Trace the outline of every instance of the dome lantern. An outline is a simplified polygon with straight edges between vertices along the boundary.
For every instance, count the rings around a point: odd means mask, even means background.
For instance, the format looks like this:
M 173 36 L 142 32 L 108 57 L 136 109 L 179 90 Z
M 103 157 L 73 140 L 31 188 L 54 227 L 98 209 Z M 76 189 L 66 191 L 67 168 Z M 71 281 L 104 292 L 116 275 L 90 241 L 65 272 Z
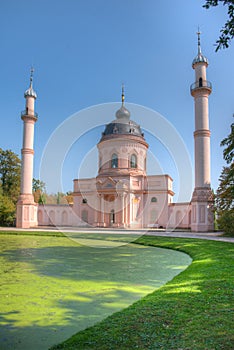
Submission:
M 125 96 L 124 93 L 124 86 L 122 86 L 122 104 L 120 109 L 118 109 L 115 115 L 116 119 L 111 122 L 112 123 L 107 124 L 101 138 L 100 142 L 110 138 L 122 137 L 124 134 L 124 137 L 132 136 L 136 136 L 138 137 L 145 142 L 143 133 L 140 126 L 135 122 L 132 120 L 130 120 L 130 112 L 124 105 Z

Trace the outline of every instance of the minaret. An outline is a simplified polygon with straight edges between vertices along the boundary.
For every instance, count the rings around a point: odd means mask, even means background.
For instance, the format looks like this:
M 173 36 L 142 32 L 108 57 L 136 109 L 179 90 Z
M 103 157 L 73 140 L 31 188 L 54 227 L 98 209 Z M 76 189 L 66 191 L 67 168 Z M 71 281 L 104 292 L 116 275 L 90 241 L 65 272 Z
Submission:
M 191 230 L 197 232 L 199 231 L 206 232 L 214 229 L 213 214 L 212 210 L 213 206 L 213 198 L 210 183 L 210 138 L 209 121 L 208 102 L 208 98 L 212 91 L 212 85 L 206 78 L 206 69 L 208 66 L 208 59 L 201 53 L 200 37 L 200 33 L 198 30 L 198 53 L 192 62 L 192 66 L 195 71 L 195 82 L 191 86 L 191 94 L 194 98 L 195 116 L 194 148 L 195 164 L 195 187 L 192 199 L 192 207 Z
M 21 152 L 21 182 L 20 195 L 17 204 L 17 212 L 16 227 L 21 228 L 27 228 L 37 226 L 37 205 L 34 201 L 34 198 L 32 192 L 33 168 L 34 150 L 34 125 L 37 120 L 37 113 L 35 113 L 34 108 L 35 101 L 37 97 L 36 93 L 33 89 L 33 73 L 35 69 L 31 68 L 30 80 L 30 84 L 29 89 L 25 90 L 24 96 L 26 100 L 26 106 L 25 110 L 21 114 L 21 118 L 24 124 L 23 139 L 23 146 Z

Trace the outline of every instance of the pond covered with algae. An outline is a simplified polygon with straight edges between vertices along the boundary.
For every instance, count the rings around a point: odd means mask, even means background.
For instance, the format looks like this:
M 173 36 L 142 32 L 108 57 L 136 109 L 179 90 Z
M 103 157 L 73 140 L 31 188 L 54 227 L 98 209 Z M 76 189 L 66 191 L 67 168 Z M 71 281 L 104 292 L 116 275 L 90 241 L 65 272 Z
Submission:
M 66 238 L 30 236 L 1 235 L 0 241 L 0 349 L 29 350 L 43 350 L 66 339 L 78 331 L 90 326 L 116 311 L 121 310 L 140 298 L 158 288 L 186 268 L 191 262 L 191 258 L 185 254 L 170 250 L 131 244 L 103 249 L 82 245 Z M 96 239 L 101 240 L 100 235 Z

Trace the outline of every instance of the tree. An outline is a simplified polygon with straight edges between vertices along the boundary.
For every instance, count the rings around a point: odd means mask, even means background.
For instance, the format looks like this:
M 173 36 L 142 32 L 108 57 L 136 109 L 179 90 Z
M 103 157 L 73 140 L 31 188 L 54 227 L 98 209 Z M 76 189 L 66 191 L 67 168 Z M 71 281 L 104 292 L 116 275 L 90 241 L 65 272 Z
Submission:
M 229 167 L 223 167 L 223 169 L 220 177 L 219 180 L 220 181 L 216 196 L 216 205 L 219 211 L 224 211 L 232 209 L 234 209 L 234 164 L 233 164 Z
M 32 191 L 33 189 L 34 200 L 35 202 L 41 204 L 45 204 L 45 183 L 42 181 L 38 179 L 33 178 Z
M 2 189 L 2 193 L 3 195 L 8 197 L 9 198 L 16 204 L 18 197 L 20 193 L 20 178 L 21 166 L 21 162 L 17 154 L 16 154 L 10 150 L 4 150 L 0 148 L 0 181 Z
M 211 7 L 215 7 L 222 3 L 224 7 L 226 4 L 228 7 L 228 19 L 220 31 L 220 33 L 221 33 L 219 38 L 216 42 L 216 52 L 222 48 L 228 48 L 232 39 L 233 39 L 234 35 L 234 0 L 206 0 L 206 3 L 202 6 L 207 9 Z
M 33 182 L 32 186 L 33 188 L 33 192 L 35 192 L 39 190 L 42 192 L 45 192 L 45 183 L 42 181 L 38 179 L 33 178 Z
M 233 161 L 234 155 L 234 123 L 232 123 L 231 126 L 231 132 L 228 136 L 228 137 L 224 139 L 221 143 L 221 146 L 226 146 L 226 147 L 223 152 L 223 156 L 227 163 L 229 164 Z
M 234 122 L 231 126 L 231 131 L 229 135 L 221 142 L 221 146 L 226 146 L 223 152 L 223 156 L 225 160 L 229 166 L 224 167 L 221 174 L 219 181 L 220 181 L 217 191 L 215 200 L 215 204 L 218 216 L 218 223 L 220 228 L 229 234 L 234 235 L 234 174 Z
M 71 191 L 69 191 L 67 192 L 65 197 L 68 204 L 73 204 L 73 195 Z
M 15 205 L 12 200 L 8 197 L 2 194 L 2 186 L 0 186 L 0 225 L 5 226 L 10 226 L 14 224 L 15 220 L 16 213 L 16 209 Z

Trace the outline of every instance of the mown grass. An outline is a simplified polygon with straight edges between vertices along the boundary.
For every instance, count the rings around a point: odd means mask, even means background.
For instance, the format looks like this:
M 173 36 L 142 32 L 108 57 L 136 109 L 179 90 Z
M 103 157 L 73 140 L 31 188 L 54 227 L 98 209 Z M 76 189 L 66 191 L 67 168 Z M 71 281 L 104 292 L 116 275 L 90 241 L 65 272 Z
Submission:
M 24 231 L 18 230 L 0 230 L 0 235 L 14 235 L 31 236 L 44 236 L 49 237 L 47 236 L 56 237 L 65 237 L 65 234 L 62 232 L 56 230 L 54 231 L 41 231 L 31 230 L 33 231 L 28 230 Z
M 112 350 L 116 349 L 127 350 L 135 349 L 202 350 L 229 350 L 233 348 L 234 341 L 233 330 L 233 267 L 232 262 L 234 246 L 230 243 L 193 239 L 143 236 L 135 243 L 179 250 L 189 254 L 193 260 L 192 264 L 183 272 L 158 290 L 135 303 L 123 311 L 114 314 L 96 325 L 78 333 L 63 343 L 52 348 L 53 350 L 64 349 L 68 350 L 79 349 L 91 349 Z

